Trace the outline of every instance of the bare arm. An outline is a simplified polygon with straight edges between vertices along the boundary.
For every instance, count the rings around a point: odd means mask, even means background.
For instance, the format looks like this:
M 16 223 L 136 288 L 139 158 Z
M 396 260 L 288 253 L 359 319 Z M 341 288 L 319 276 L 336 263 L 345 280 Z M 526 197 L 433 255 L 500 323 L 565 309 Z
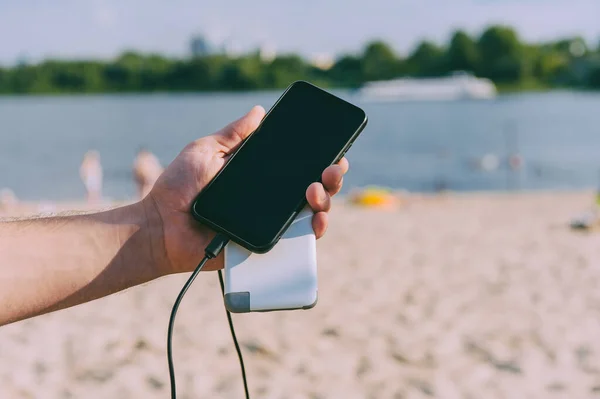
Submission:
M 93 300 L 159 277 L 154 256 L 161 250 L 153 251 L 155 245 L 163 245 L 155 239 L 161 236 L 155 232 L 160 229 L 160 221 L 153 220 L 152 213 L 145 212 L 144 203 L 140 203 L 95 214 L 67 216 L 0 222 L 0 325 Z

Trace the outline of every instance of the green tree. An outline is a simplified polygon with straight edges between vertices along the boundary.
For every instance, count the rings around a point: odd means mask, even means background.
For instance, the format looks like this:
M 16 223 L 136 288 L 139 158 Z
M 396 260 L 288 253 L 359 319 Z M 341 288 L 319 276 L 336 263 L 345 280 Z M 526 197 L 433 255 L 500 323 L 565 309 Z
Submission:
M 578 57 L 586 55 L 589 51 L 588 47 L 585 41 L 582 37 L 577 36 L 569 38 L 562 39 L 551 44 L 553 50 L 566 54 L 570 56 Z
M 475 73 L 479 68 L 479 54 L 477 46 L 474 40 L 466 33 L 464 31 L 458 30 L 452 35 L 445 59 L 445 67 L 448 72 L 457 71 L 465 71 Z
M 439 76 L 444 70 L 443 62 L 444 60 L 444 50 L 434 43 L 427 41 L 422 41 L 417 47 L 413 53 L 408 58 L 406 62 L 407 64 L 407 73 L 418 76 Z
M 253 86 L 257 88 L 265 87 L 265 74 L 268 67 L 271 61 L 265 61 L 261 58 L 259 50 L 255 52 L 243 57 L 238 60 L 240 67 L 244 72 L 248 76 L 254 81 Z
M 0 93 L 16 93 L 93 92 L 244 90 L 267 88 L 282 88 L 297 79 L 309 80 L 323 86 L 357 87 L 367 81 L 388 79 L 407 74 L 419 76 L 438 76 L 459 70 L 474 71 L 477 75 L 490 78 L 497 83 L 527 87 L 539 87 L 540 83 L 546 86 L 598 87 L 597 59 L 600 55 L 600 45 L 596 53 L 579 37 L 572 37 L 549 43 L 522 43 L 514 30 L 505 26 L 491 26 L 484 31 L 476 42 L 466 33 L 459 30 L 453 34 L 446 50 L 428 41 L 421 42 L 405 61 L 398 56 L 388 44 L 382 41 L 369 42 L 360 55 L 345 54 L 341 56 L 330 69 L 320 69 L 311 65 L 298 55 L 290 54 L 280 56 L 271 62 L 263 62 L 258 51 L 232 58 L 222 54 L 198 57 L 191 59 L 170 59 L 157 54 L 143 54 L 128 50 L 112 61 L 68 61 L 48 60 L 35 65 L 22 63 L 13 67 L 0 69 Z
M 83 92 L 85 89 L 85 78 L 72 67 L 68 67 L 57 71 L 52 77 L 52 86 L 62 91 L 69 92 Z
M 590 72 L 588 84 L 590 88 L 600 90 L 600 66 L 597 66 Z
M 174 63 L 165 76 L 166 86 L 178 91 L 209 90 L 214 90 L 219 88 L 219 83 L 223 83 L 222 78 L 222 73 L 228 62 L 223 56 L 214 55 L 216 56 L 198 57 L 188 61 L 179 61 Z
M 477 45 L 481 59 L 479 72 L 481 76 L 487 77 L 497 82 L 508 83 L 518 82 L 524 75 L 524 64 L 522 58 L 522 47 L 517 34 L 512 28 L 504 26 L 492 26 L 484 31 L 479 40 Z
M 131 82 L 134 78 L 128 69 L 124 66 L 117 64 L 111 64 L 106 65 L 103 69 L 102 74 L 102 79 L 105 84 L 105 89 L 112 92 L 115 92 L 131 90 Z
M 266 87 L 275 88 L 282 88 L 288 86 L 293 80 L 305 79 L 309 69 L 307 65 L 302 58 L 297 55 L 283 55 L 277 57 L 266 67 L 265 80 Z
M 148 91 L 167 90 L 166 79 L 173 62 L 170 60 L 157 54 L 150 54 L 144 58 L 144 61 L 139 71 L 140 76 L 139 79 L 140 91 Z
M 41 80 L 46 83 L 51 91 L 72 93 L 93 92 L 100 92 L 105 90 L 102 74 L 103 72 L 103 67 L 100 63 L 91 61 L 73 61 L 69 62 L 61 61 L 48 61 L 38 66 L 38 70 L 43 77 Z M 47 91 L 47 89 L 39 89 L 42 91 Z
M 363 52 L 361 70 L 362 79 L 369 81 L 374 80 L 381 80 L 390 79 L 398 76 L 401 72 L 401 62 L 390 46 L 382 41 L 375 41 L 368 44 Z
M 9 92 L 9 88 L 8 85 L 10 80 L 9 73 L 8 71 L 1 67 L 0 68 L 0 93 L 5 93 Z
M 228 90 L 249 90 L 258 88 L 257 76 L 253 76 L 247 68 L 245 68 L 239 63 L 232 62 L 225 65 L 221 73 L 219 80 L 220 84 L 219 83 L 220 88 Z
M 548 84 L 557 83 L 560 77 L 566 73 L 569 67 L 569 59 L 563 54 L 559 52 L 550 50 L 551 51 L 542 51 L 537 58 L 533 70 L 533 76 L 543 82 Z
M 14 68 L 11 74 L 10 78 L 9 89 L 12 93 L 23 94 L 28 93 L 35 92 L 35 86 L 37 82 L 39 85 L 39 71 L 37 67 L 28 65 L 21 65 Z
M 132 51 L 127 51 L 118 57 L 114 62 L 109 72 L 108 76 L 110 77 L 112 71 L 113 75 L 117 79 L 112 81 L 119 84 L 119 90 L 126 91 L 139 91 L 141 86 L 140 78 L 141 72 L 143 69 L 144 61 L 143 56 Z
M 362 74 L 363 68 L 362 58 L 350 55 L 345 55 L 338 59 L 333 66 L 328 72 L 328 76 L 337 84 L 341 86 L 346 86 L 355 87 L 364 81 Z

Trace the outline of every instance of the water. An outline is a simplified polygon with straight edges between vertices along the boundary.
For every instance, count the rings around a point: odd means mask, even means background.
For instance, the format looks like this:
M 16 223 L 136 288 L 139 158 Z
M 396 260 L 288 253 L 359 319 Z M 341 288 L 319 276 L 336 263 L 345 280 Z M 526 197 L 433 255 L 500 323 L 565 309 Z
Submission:
M 600 168 L 600 94 L 561 92 L 538 94 L 506 95 L 489 102 L 442 102 L 363 104 L 346 91 L 336 93 L 364 107 L 369 117 L 369 125 L 349 152 L 351 171 L 346 180 L 346 188 L 374 184 L 415 191 L 432 191 L 440 183 L 454 190 L 573 189 L 596 187 Z M 97 149 L 101 154 L 105 177 L 104 192 L 110 198 L 131 198 L 135 193 L 131 169 L 136 150 L 142 145 L 150 149 L 166 164 L 191 140 L 212 132 L 246 112 L 256 103 L 269 108 L 277 98 L 279 91 L 238 94 L 192 94 L 128 96 L 0 97 L 0 187 L 10 187 L 20 198 L 32 200 L 44 199 L 53 200 L 83 198 L 85 191 L 77 173 L 83 154 L 90 149 Z M 483 171 L 472 168 L 471 160 L 489 153 L 499 156 L 500 164 L 496 170 Z M 507 153 L 518 149 L 525 160 L 524 169 L 513 173 L 504 165 Z

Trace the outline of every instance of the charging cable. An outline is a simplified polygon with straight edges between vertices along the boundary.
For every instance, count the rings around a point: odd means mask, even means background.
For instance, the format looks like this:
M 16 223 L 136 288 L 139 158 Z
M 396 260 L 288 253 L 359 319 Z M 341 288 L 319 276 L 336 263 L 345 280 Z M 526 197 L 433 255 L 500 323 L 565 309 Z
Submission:
M 169 370 L 171 393 L 171 398 L 176 399 L 176 388 L 174 368 L 172 356 L 172 336 L 174 323 L 177 311 L 182 300 L 187 291 L 199 273 L 210 259 L 216 258 L 229 241 L 228 237 L 218 234 L 205 249 L 205 255 L 182 288 L 173 306 L 169 322 L 167 342 L 167 357 Z M 226 310 L 229 326 L 237 353 L 240 364 L 242 375 L 246 399 L 250 399 L 247 383 L 245 368 L 240 347 L 237 340 L 230 312 Z M 222 273 L 219 269 L 218 274 L 222 293 L 224 296 L 224 286 Z

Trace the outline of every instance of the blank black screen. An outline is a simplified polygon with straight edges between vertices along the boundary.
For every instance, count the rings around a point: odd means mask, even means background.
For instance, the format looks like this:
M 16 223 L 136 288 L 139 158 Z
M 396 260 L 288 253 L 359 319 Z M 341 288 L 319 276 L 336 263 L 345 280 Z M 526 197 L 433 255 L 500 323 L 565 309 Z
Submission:
M 365 113 L 359 108 L 305 82 L 296 82 L 288 90 L 213 182 L 198 196 L 194 208 L 197 214 L 254 247 L 264 247 L 272 243 L 285 224 L 305 199 L 305 191 L 311 183 L 319 180 L 323 170 L 334 162 L 340 153 L 365 120 Z

